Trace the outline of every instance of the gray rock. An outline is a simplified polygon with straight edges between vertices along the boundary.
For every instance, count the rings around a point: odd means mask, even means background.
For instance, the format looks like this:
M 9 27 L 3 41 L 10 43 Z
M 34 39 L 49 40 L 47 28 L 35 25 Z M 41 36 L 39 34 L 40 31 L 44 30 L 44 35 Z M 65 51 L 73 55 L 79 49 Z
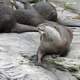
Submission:
M 45 67 L 44 68 L 39 66 L 35 66 L 34 63 L 33 63 L 27 58 L 22 57 L 25 55 L 25 56 L 29 57 L 35 54 L 36 54 L 36 52 L 40 42 L 40 37 L 39 33 L 35 32 L 37 33 L 31 32 L 33 33 L 28 32 L 27 33 L 23 33 L 19 34 L 15 33 L 11 33 L 7 34 L 9 33 L 0 34 L 0 79 L 3 80 L 76 80 L 76 78 L 72 76 L 69 72 L 65 72 L 55 69 L 54 66 L 48 65 L 45 63 Z
M 58 17 L 57 18 L 58 18 L 58 21 L 60 24 L 62 24 L 62 25 L 66 25 L 66 26 L 72 26 L 72 27 L 80 27 L 80 19 L 77 19 L 78 18 L 74 19 L 74 17 L 75 17 L 80 15 L 78 15 L 80 13 L 79 11 L 80 11 L 80 10 L 75 10 L 73 9 L 73 11 L 64 8 L 64 3 L 65 3 L 65 0 L 51 0 L 52 2 L 50 2 L 54 6 L 54 3 L 55 3 L 55 6 L 57 10 Z M 77 4 L 80 4 L 80 3 L 78 3 L 79 0 L 75 1 L 74 0 L 69 0 L 72 1 L 73 3 L 76 3 L 76 5 L 71 5 L 69 4 L 69 6 L 71 6 L 71 7 L 74 6 L 76 8 L 77 7 Z M 79 9 L 80 8 L 79 5 L 78 5 L 78 8 L 77 9 Z M 66 1 L 67 2 L 69 3 L 68 1 Z M 75 13 L 75 11 L 77 12 Z M 76 7 L 75 6 L 76 6 Z M 73 12 L 74 12 L 74 13 Z M 77 13 L 78 13 L 78 14 Z
M 80 14 L 80 0 L 47 0 L 53 2 L 57 5 L 57 6 L 65 8 L 72 11 L 73 12 Z
M 80 20 L 78 19 L 73 19 L 74 17 L 79 16 L 78 14 L 74 13 L 71 12 L 63 9 L 64 8 L 58 7 L 57 8 L 58 18 L 58 22 L 63 25 L 75 27 L 80 27 Z

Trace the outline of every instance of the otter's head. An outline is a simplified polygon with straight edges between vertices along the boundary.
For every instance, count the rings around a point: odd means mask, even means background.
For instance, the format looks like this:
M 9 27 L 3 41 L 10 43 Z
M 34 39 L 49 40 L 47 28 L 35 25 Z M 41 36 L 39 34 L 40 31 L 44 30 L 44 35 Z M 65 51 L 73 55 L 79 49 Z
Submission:
M 61 39 L 61 38 L 60 34 L 56 28 L 57 27 L 53 27 L 49 25 L 40 24 L 38 28 L 39 31 L 42 36 L 43 34 L 43 37 L 49 39 L 47 40 L 51 40 L 55 42 L 56 41 L 60 41 Z

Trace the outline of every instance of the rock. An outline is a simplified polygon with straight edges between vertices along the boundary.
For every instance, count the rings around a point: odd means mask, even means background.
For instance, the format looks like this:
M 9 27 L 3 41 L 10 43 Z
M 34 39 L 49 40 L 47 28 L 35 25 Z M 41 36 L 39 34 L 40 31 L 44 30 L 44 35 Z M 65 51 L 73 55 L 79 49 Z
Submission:
M 33 32 L 31 33 L 17 34 L 16 33 L 12 34 L 14 33 L 6 34 L 1 34 L 0 37 L 1 37 L 0 40 L 0 49 L 4 51 L 7 51 L 9 53 L 14 52 L 11 54 L 15 53 L 19 53 L 22 54 L 23 53 L 28 55 L 31 56 L 34 54 L 36 54 L 36 51 L 39 44 L 39 35 L 37 32 L 36 34 Z M 3 41 L 3 42 L 2 43 L 2 41 Z M 36 44 L 36 45 L 35 46 L 35 44 Z M 29 47 L 29 45 L 30 45 L 30 46 Z
M 77 16 L 79 16 L 79 9 L 78 12 L 75 13 L 75 12 L 74 8 L 73 11 L 66 9 L 64 7 L 65 0 L 58 0 L 54 1 L 56 0 L 51 0 L 51 2 L 50 2 L 53 7 L 55 2 L 55 6 L 57 11 L 58 18 L 57 16 L 58 20 L 58 22 L 63 25 L 76 27 L 80 27 L 80 19 L 74 18 Z M 75 2 L 76 4 L 78 3 L 76 2 Z M 70 6 L 72 6 L 71 4 Z M 73 1 L 74 1 L 75 0 L 73 0 Z M 79 0 L 77 0 L 77 1 L 78 1 Z M 77 13 L 78 13 L 78 14 L 77 15 Z
M 29 60 L 30 56 L 35 55 L 40 42 L 39 39 L 40 41 L 40 37 L 39 33 L 35 32 L 37 33 L 33 32 L 31 33 L 29 32 L 25 33 L 20 33 L 22 34 L 13 33 L 8 33 L 0 34 L 0 74 L 1 72 L 0 77 L 0 79 L 3 80 L 15 80 L 13 79 L 20 80 L 59 80 L 57 79 L 62 80 L 76 80 L 76 78 L 72 76 L 69 72 L 65 72 L 55 69 L 54 66 L 50 65 L 49 65 L 45 63 L 46 67 L 45 65 L 46 68 L 41 67 L 39 66 L 35 66 L 34 63 L 33 63 Z M 26 56 L 26 58 L 22 57 L 25 56 Z
M 80 14 L 80 0 L 75 0 L 77 1 L 73 0 L 48 0 L 56 4 L 57 6 L 62 7 L 76 13 Z
M 74 59 L 80 59 L 80 44 L 79 46 L 80 42 L 80 28 L 79 27 L 75 27 L 77 28 L 73 29 L 73 35 L 74 35 L 72 43 L 74 43 L 70 46 L 72 46 L 68 56 L 66 57 Z
M 80 27 L 80 20 L 78 19 L 74 19 L 75 16 L 78 16 L 78 14 L 73 13 L 69 11 L 62 9 L 64 8 L 57 7 L 58 20 L 59 23 L 63 25 L 75 27 Z

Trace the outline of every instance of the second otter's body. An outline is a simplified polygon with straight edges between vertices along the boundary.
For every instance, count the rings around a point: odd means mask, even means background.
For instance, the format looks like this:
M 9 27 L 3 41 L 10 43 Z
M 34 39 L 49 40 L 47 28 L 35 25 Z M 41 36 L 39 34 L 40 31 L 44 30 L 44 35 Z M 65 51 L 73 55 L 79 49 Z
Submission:
M 73 35 L 70 29 L 69 29 L 58 24 L 54 22 L 47 22 L 49 23 L 44 23 L 39 26 L 40 32 L 42 32 L 41 35 L 41 42 L 39 47 L 37 57 L 38 55 L 38 63 L 40 64 L 41 63 L 44 56 L 49 54 L 56 55 L 61 55 L 59 56 L 64 55 L 66 55 L 66 52 L 69 48 L 72 41 Z

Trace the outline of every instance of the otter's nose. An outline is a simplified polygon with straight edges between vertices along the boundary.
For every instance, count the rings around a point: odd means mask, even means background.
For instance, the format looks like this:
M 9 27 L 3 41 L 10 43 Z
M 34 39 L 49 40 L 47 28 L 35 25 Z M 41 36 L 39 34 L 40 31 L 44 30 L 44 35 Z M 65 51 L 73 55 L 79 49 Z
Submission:
M 40 34 L 44 34 L 45 33 L 44 29 L 45 30 L 44 26 L 40 26 L 39 25 L 38 30 Z

